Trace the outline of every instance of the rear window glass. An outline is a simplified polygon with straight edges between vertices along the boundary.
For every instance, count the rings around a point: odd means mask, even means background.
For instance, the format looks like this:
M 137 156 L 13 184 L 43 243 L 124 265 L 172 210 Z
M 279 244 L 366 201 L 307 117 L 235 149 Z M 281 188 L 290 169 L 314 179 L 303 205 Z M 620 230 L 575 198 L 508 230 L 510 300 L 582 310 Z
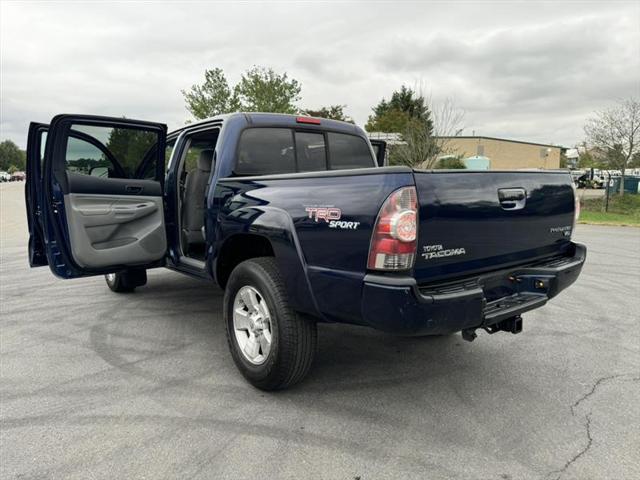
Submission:
M 259 175 L 296 172 L 293 139 L 293 133 L 290 129 L 272 128 L 253 128 L 245 130 L 242 134 L 238 150 L 238 158 L 234 173 L 241 175 Z
M 363 138 L 351 135 L 329 132 L 328 136 L 330 163 L 330 168 L 333 170 L 343 169 L 366 168 L 374 166 L 371 150 Z
M 323 133 L 295 132 L 296 146 L 298 172 L 322 171 L 327 169 L 325 140 Z
M 286 128 L 249 128 L 242 133 L 238 148 L 238 155 L 234 175 L 261 175 L 317 171 L 362 168 L 376 167 L 369 145 L 363 138 L 350 134 L 297 131 Z

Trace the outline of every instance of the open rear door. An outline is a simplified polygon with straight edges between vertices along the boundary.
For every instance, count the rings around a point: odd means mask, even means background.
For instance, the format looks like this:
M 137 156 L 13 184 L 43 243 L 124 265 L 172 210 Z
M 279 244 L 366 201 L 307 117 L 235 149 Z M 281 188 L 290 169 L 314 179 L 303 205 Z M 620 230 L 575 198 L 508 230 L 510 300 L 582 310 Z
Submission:
M 42 214 L 42 236 L 48 263 L 54 274 L 63 278 L 71 278 L 115 272 L 130 267 L 149 268 L 162 265 L 167 248 L 163 198 L 166 125 L 118 118 L 77 115 L 58 115 L 51 121 L 47 136 L 39 195 L 29 195 L 29 214 L 37 218 L 37 203 L 34 211 L 34 198 L 39 198 Z

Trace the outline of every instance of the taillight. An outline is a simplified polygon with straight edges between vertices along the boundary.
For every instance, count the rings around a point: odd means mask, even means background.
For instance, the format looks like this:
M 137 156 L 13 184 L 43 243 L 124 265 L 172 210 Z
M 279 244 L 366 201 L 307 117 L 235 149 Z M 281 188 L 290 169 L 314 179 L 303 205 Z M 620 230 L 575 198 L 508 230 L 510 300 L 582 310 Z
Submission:
M 372 236 L 368 260 L 368 268 L 378 270 L 406 270 L 412 268 L 416 254 L 417 236 L 417 194 L 414 186 L 400 188 L 395 191 L 386 199 L 379 212 Z

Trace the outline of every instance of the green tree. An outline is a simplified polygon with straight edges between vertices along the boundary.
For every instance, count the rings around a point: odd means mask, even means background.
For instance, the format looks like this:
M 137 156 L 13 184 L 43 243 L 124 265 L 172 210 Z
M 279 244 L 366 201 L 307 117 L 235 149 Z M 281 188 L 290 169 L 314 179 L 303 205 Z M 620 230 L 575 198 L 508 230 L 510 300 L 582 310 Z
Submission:
M 392 147 L 389 152 L 389 163 L 392 165 L 403 165 L 420 168 L 432 168 L 438 157 L 442 152 L 433 136 L 427 128 L 421 123 L 414 121 L 409 121 L 403 131 L 401 131 L 403 142 Z
M 222 69 L 216 68 L 205 71 L 205 82 L 200 85 L 194 85 L 188 90 L 182 91 L 188 111 L 197 119 L 201 119 L 225 113 L 229 113 L 237 111 L 287 113 L 296 113 L 298 109 L 296 103 L 300 98 L 301 85 L 297 80 L 290 78 L 286 72 L 281 74 L 277 73 L 271 68 L 255 66 L 244 73 L 238 83 L 234 87 L 230 86 Z
M 9 170 L 12 165 L 17 170 L 25 170 L 26 164 L 26 153 L 22 150 L 11 140 L 8 139 L 0 143 L 0 170 Z
M 396 164 L 405 165 L 417 168 L 438 168 L 438 160 L 444 156 L 457 156 L 456 148 L 450 140 L 463 132 L 462 124 L 464 117 L 464 112 L 456 107 L 451 99 L 447 99 L 433 110 L 433 120 L 431 112 L 425 113 L 418 117 L 409 115 L 411 110 L 403 111 L 392 109 L 385 112 L 375 120 L 375 127 L 382 127 L 382 131 L 400 132 L 403 142 L 390 148 L 389 153 L 389 164 Z M 405 104 L 407 95 L 399 95 L 398 99 L 405 99 Z M 412 111 L 423 111 L 418 109 Z
M 314 117 L 325 118 L 336 120 L 343 121 L 350 123 L 354 123 L 353 119 L 345 114 L 344 111 L 346 109 L 346 105 L 331 105 L 327 107 L 322 107 L 317 110 L 307 109 L 302 111 L 303 114 Z
M 399 133 L 405 133 L 409 128 L 413 127 L 426 129 L 422 124 L 411 117 L 408 113 L 395 109 L 384 112 L 372 122 L 371 116 L 365 128 L 368 131 L 390 132 Z
M 223 71 L 220 67 L 205 71 L 205 82 L 201 85 L 194 84 L 190 90 L 182 90 L 183 95 L 188 109 L 196 119 L 202 119 L 239 110 L 240 108 L 237 96 L 233 95 Z
M 234 94 L 238 97 L 242 110 L 252 112 L 297 113 L 298 109 L 295 104 L 300 99 L 301 85 L 297 80 L 288 77 L 287 73 L 279 74 L 270 68 L 255 66 L 242 75 L 240 82 L 234 88 Z
M 383 98 L 373 109 L 374 115 L 370 116 L 365 127 L 367 131 L 402 132 L 409 127 L 409 123 L 414 123 L 418 126 L 426 129 L 430 136 L 433 132 L 433 123 L 429 109 L 424 97 L 418 94 L 413 90 L 403 85 L 399 91 L 394 91 L 389 102 Z

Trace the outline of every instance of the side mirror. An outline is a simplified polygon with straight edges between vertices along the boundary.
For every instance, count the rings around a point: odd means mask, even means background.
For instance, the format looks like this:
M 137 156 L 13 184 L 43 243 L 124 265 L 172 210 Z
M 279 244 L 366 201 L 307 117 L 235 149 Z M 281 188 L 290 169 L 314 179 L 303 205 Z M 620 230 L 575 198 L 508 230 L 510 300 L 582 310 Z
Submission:
M 103 178 L 108 178 L 109 176 L 109 168 L 105 166 L 100 166 L 96 167 L 92 167 L 90 170 L 89 175 L 92 176 Z

